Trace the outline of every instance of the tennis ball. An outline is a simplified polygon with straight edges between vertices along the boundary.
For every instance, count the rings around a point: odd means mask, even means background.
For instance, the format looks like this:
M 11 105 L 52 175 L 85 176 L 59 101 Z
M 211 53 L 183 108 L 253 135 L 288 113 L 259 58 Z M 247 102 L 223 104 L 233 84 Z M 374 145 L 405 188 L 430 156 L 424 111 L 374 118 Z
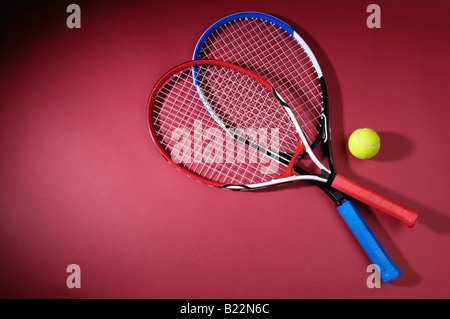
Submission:
M 380 146 L 380 138 L 376 132 L 368 128 L 362 128 L 354 131 L 349 138 L 348 145 L 350 152 L 356 157 L 360 159 L 369 159 L 375 156 L 379 152 Z

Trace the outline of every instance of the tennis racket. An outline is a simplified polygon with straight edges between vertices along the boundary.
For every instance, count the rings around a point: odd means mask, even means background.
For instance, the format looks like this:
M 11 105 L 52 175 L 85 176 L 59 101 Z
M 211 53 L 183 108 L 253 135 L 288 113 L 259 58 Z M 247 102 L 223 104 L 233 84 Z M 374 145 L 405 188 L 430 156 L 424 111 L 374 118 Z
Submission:
M 288 112 L 292 113 L 292 120 L 296 119 L 301 128 L 301 137 L 305 147 L 302 152 L 306 152 L 322 172 L 323 181 L 335 188 L 401 221 L 409 227 L 414 225 L 418 216 L 418 212 L 397 203 L 336 173 L 331 148 L 328 109 L 328 100 L 324 78 L 318 62 L 307 44 L 292 28 L 282 21 L 269 15 L 255 12 L 245 12 L 229 16 L 215 23 L 202 35 L 195 48 L 193 59 L 210 59 L 226 61 L 243 67 L 258 75 L 275 87 L 279 93 L 289 106 Z M 310 150 L 316 146 L 322 141 L 329 168 L 327 169 Z M 273 183 L 282 182 L 278 180 Z
M 391 260 L 355 208 L 340 192 L 326 185 L 323 177 L 312 176 L 295 164 L 296 158 L 302 148 L 301 140 L 295 126 L 287 111 L 288 107 L 280 103 L 280 98 L 276 92 L 266 81 L 244 68 L 222 61 L 201 60 L 188 62 L 176 67 L 163 76 L 154 87 L 150 96 L 148 106 L 148 125 L 150 134 L 155 145 L 164 158 L 181 171 L 197 180 L 213 186 L 231 189 L 253 189 L 277 185 L 297 179 L 309 179 L 318 185 L 336 204 L 340 213 L 371 260 L 380 267 L 381 278 L 385 282 L 390 282 L 402 273 Z M 261 117 L 276 118 L 275 122 L 260 122 Z

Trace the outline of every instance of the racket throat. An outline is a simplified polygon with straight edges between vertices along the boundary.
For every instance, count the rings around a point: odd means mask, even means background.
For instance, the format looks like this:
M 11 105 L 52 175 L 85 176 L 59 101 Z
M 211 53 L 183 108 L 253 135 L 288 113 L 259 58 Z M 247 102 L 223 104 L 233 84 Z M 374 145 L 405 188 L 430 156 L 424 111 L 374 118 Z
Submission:
M 321 175 L 319 177 L 327 180 L 327 182 L 326 183 L 331 186 L 336 176 L 336 173 L 330 172 L 324 169 L 321 169 Z
M 343 193 L 337 190 L 332 187 L 331 186 L 336 176 L 336 174 L 332 172 L 331 173 L 327 171 L 322 169 L 320 177 L 325 179 L 327 180 L 326 184 L 331 187 L 326 187 L 329 197 L 334 201 L 336 206 L 339 207 L 345 203 L 348 199 Z M 316 185 L 323 189 L 324 189 L 324 187 L 322 183 L 316 183 Z
M 294 166 L 297 159 L 300 155 L 304 152 L 305 148 L 299 135 L 299 142 L 290 162 L 286 170 L 281 177 L 284 178 L 293 176 Z

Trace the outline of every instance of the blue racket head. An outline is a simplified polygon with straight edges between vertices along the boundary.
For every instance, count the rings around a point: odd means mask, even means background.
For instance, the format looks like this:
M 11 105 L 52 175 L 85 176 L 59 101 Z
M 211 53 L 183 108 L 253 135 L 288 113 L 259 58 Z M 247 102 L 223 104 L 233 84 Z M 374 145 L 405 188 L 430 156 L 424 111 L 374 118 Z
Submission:
M 208 59 L 226 61 L 243 67 L 258 75 L 273 86 L 286 101 L 292 109 L 302 127 L 309 142 L 312 147 L 318 144 L 320 140 L 326 137 L 326 129 L 324 123 L 327 106 L 325 85 L 320 67 L 315 57 L 306 42 L 287 24 L 279 19 L 263 13 L 253 12 L 243 12 L 228 16 L 220 20 L 207 29 L 200 38 L 194 50 L 193 59 Z

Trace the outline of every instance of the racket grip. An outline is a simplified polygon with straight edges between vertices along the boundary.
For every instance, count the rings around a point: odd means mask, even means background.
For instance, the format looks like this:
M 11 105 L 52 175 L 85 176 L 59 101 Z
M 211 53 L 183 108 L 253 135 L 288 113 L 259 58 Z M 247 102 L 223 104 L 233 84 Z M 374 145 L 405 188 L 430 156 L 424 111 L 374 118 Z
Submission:
M 383 282 L 388 283 L 401 275 L 401 271 L 391 260 L 368 226 L 354 206 L 348 199 L 347 201 L 340 206 L 337 207 L 342 217 L 347 224 L 370 259 L 372 263 L 379 266 L 381 278 Z
M 401 221 L 409 227 L 413 227 L 418 217 L 419 213 L 415 210 L 406 207 L 357 183 L 350 180 L 337 173 L 331 185 L 331 186 L 356 199 L 381 211 Z

